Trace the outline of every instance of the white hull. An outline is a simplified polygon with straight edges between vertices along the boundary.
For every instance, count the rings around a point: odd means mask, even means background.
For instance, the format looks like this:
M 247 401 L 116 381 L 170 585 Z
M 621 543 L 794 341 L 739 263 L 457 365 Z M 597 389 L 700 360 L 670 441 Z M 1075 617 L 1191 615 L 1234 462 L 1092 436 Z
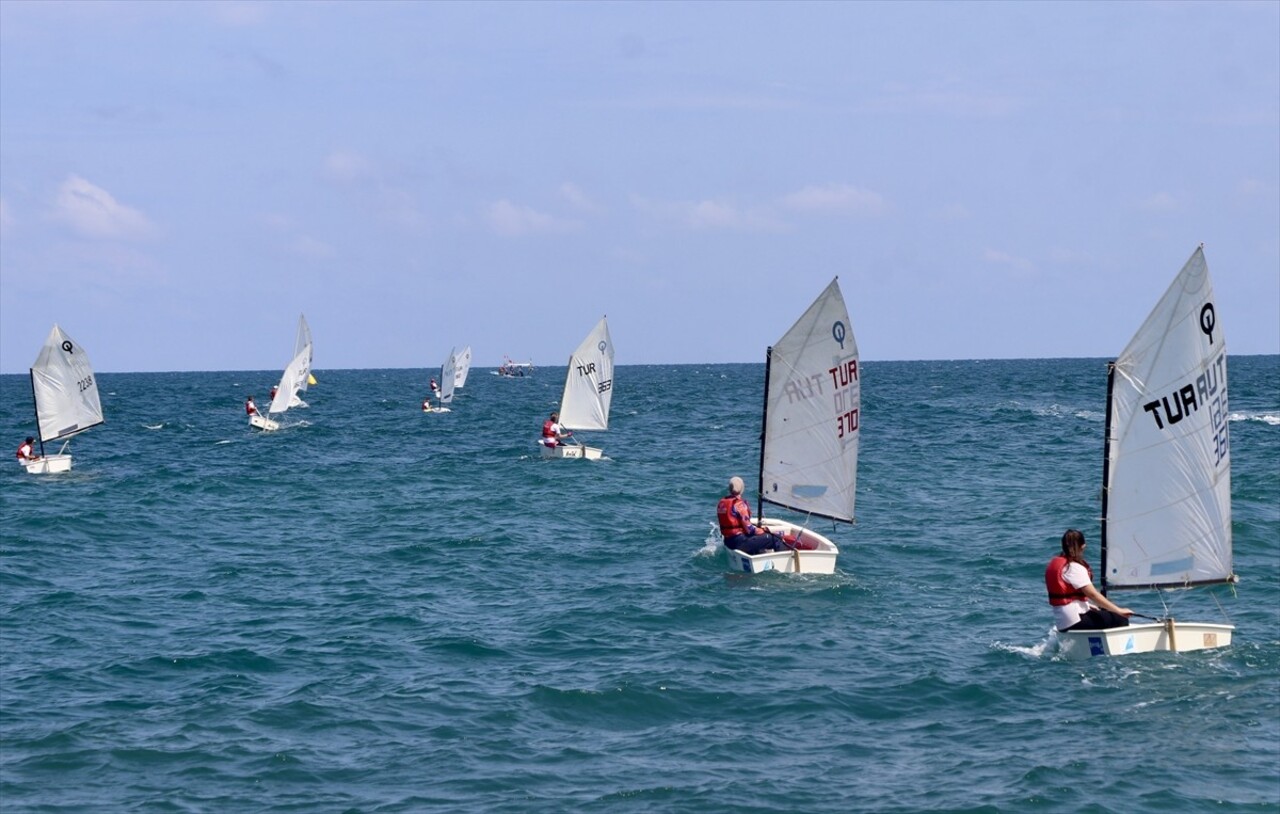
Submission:
M 598 460 L 603 457 L 603 449 L 586 446 L 572 445 L 559 445 L 555 447 L 549 447 L 543 444 L 539 444 L 541 451 L 541 458 L 546 459 L 575 459 Z
M 804 550 L 800 549 L 750 555 L 724 547 L 732 570 L 748 573 L 760 573 L 768 571 L 794 573 L 833 574 L 839 552 L 837 546 L 824 536 L 807 528 L 783 520 L 764 518 L 763 520 L 753 519 L 754 524 L 767 526 L 773 533 L 788 534 L 800 534 L 802 541 L 817 542 L 817 548 Z
M 30 462 L 20 462 L 28 474 L 49 474 L 70 471 L 72 467 L 72 456 L 68 454 L 56 454 L 45 456 Z
M 1159 652 L 1184 652 L 1230 646 L 1235 626 L 1224 624 L 1170 621 L 1141 624 L 1103 630 L 1069 631 L 1057 632 L 1060 654 L 1071 660 L 1085 660 L 1095 656 L 1114 656 L 1135 653 Z
M 249 426 L 266 431 L 274 431 L 279 429 L 279 423 L 275 421 L 260 415 L 253 415 L 249 417 Z
M 424 408 L 423 411 L 425 413 L 446 413 L 451 412 L 451 408 L 445 407 L 435 407 L 431 408 Z

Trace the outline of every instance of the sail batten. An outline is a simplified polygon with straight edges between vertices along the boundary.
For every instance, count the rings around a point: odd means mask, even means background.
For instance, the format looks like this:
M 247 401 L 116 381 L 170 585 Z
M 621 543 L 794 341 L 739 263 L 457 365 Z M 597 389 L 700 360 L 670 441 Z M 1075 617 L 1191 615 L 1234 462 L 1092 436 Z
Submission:
M 1226 340 L 1217 316 L 1212 284 L 1201 248 L 1197 248 L 1112 367 L 1104 464 L 1103 577 L 1106 588 L 1178 588 L 1234 581 L 1231 532 L 1229 427 Z
M 614 365 L 614 350 L 606 320 L 603 316 L 570 357 L 559 412 L 559 422 L 563 428 L 578 431 L 607 430 L 611 403 Z
M 104 420 L 96 378 L 86 352 L 55 324 L 30 370 L 39 436 L 42 443 L 65 439 L 101 424 Z
M 769 351 L 760 476 L 760 500 L 804 514 L 853 523 L 856 497 L 856 473 L 861 412 L 859 356 L 848 312 L 835 278 L 791 328 Z

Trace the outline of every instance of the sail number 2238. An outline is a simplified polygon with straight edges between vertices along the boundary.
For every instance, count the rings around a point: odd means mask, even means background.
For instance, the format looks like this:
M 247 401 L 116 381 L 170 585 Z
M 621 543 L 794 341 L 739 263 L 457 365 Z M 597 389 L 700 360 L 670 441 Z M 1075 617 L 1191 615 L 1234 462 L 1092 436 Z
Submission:
M 92 375 L 90 375 L 82 379 L 77 382 L 79 392 L 82 393 L 94 385 L 94 381 Z

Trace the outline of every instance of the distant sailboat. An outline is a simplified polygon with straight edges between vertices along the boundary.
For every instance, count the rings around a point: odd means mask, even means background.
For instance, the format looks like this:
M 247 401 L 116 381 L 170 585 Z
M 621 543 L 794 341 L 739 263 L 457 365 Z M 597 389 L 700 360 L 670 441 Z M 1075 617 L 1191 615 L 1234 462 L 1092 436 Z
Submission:
M 440 402 L 439 406 L 432 407 L 428 401 L 424 403 L 423 412 L 439 413 L 452 412 L 449 406 L 453 399 L 456 378 L 455 353 L 452 347 L 440 369 L 440 385 L 433 391 Z
M 30 374 L 40 447 L 40 458 L 22 462 L 24 469 L 30 474 L 45 474 L 69 471 L 72 467 L 72 456 L 67 450 L 72 437 L 104 422 L 97 382 L 86 352 L 55 324 L 30 370 Z M 64 440 L 58 454 L 44 455 L 44 443 Z
M 1237 582 L 1232 563 L 1230 464 L 1226 343 L 1203 250 L 1197 248 L 1121 355 L 1109 365 L 1104 451 L 1100 566 L 1102 594 L 1111 589 L 1178 589 Z M 1233 625 L 1165 620 L 1110 629 L 1058 632 L 1060 651 L 1069 658 L 1157 651 L 1187 651 L 1231 645 Z
M 559 423 L 565 429 L 576 431 L 607 431 L 612 396 L 614 364 L 614 350 L 606 320 L 603 316 L 570 357 L 559 413 Z M 551 447 L 540 441 L 542 458 L 583 458 L 594 461 L 604 454 L 600 448 L 586 446 L 580 443 L 562 443 Z
M 465 385 L 471 364 L 472 351 L 470 346 L 466 346 L 461 352 L 455 355 L 455 368 L 454 385 L 456 389 L 460 389 Z
M 860 374 L 858 350 L 837 278 L 833 280 L 785 335 L 766 352 L 765 391 L 757 516 L 752 522 L 796 542 L 795 549 L 752 555 L 726 548 L 732 568 L 750 573 L 774 570 L 786 572 L 833 573 L 839 550 L 831 540 L 799 523 L 761 516 L 765 502 L 807 515 L 850 523 L 854 521 L 860 418 Z
M 295 343 L 295 354 L 283 372 L 268 408 L 268 414 L 282 414 L 292 407 L 304 407 L 308 405 L 297 395 L 306 389 L 312 361 L 312 346 L 310 332 L 304 317 L 300 317 L 297 339 Z M 251 426 L 268 431 L 273 431 L 279 428 L 279 422 L 267 416 L 255 414 L 248 417 Z

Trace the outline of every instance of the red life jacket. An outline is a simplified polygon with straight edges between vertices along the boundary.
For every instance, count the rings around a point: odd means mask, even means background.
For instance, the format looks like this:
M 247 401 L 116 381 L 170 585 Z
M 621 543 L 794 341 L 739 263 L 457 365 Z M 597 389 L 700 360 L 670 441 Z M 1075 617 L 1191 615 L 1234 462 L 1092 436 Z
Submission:
M 33 451 L 33 446 L 24 442 L 18 449 L 16 453 L 17 460 L 27 460 L 31 458 Z
M 251 416 L 257 413 L 256 405 L 251 401 L 246 401 L 245 407 L 246 411 L 246 414 Z
M 1087 600 L 1086 594 L 1081 590 L 1069 584 L 1064 578 L 1063 573 L 1069 562 L 1065 556 L 1060 555 L 1051 559 L 1045 570 L 1045 581 L 1048 594 L 1049 603 L 1054 606 L 1064 606 L 1078 600 Z M 1092 583 L 1092 573 L 1090 568 L 1085 564 L 1086 571 Z
M 542 438 L 556 440 L 556 434 L 553 428 L 554 422 L 549 419 L 544 422 L 542 430 Z
M 750 514 L 750 509 L 740 496 L 731 495 L 721 498 L 717 506 L 717 516 L 721 535 L 725 538 L 740 534 L 749 534 L 748 526 Z M 740 505 L 738 512 L 733 511 Z

